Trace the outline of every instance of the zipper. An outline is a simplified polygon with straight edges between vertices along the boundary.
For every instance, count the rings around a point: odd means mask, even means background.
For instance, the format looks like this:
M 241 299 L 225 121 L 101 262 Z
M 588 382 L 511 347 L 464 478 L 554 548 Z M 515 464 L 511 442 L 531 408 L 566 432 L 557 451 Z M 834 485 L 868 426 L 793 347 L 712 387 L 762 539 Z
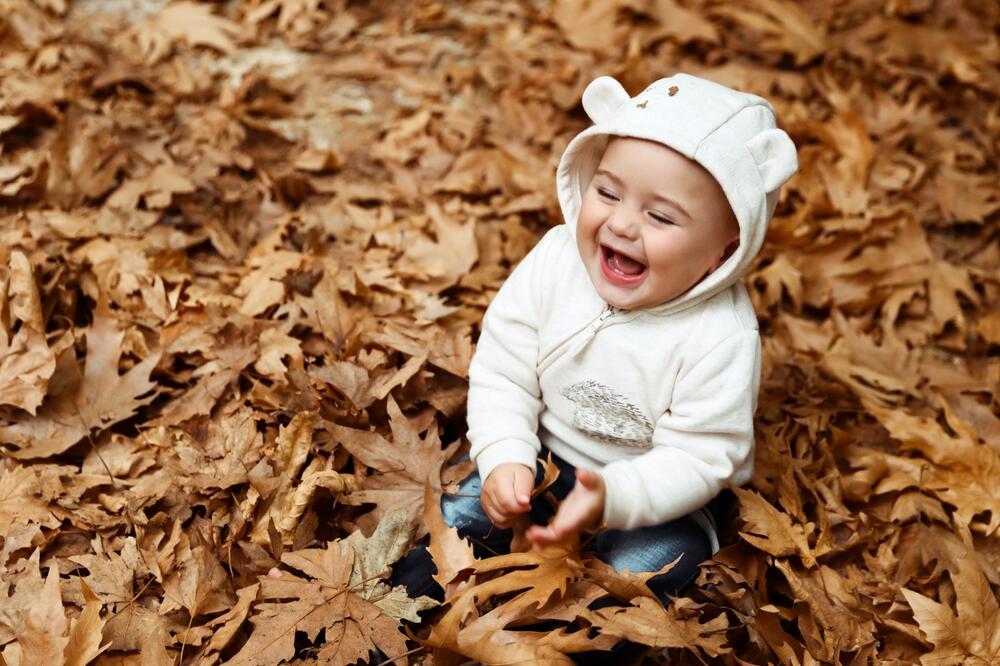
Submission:
M 588 328 L 588 334 L 576 341 L 570 351 L 571 356 L 574 356 L 581 352 L 596 335 L 599 330 L 619 311 L 609 303 L 600 316 Z
M 573 334 L 545 357 L 537 366 L 537 374 L 541 375 L 549 365 L 563 355 L 559 352 L 572 343 L 570 354 L 574 356 L 581 352 L 610 318 L 621 311 L 612 305 L 608 304 L 597 318 L 584 328 Z
M 591 324 L 590 328 L 593 335 L 597 332 L 609 318 L 615 314 L 615 308 L 609 304 L 595 322 Z

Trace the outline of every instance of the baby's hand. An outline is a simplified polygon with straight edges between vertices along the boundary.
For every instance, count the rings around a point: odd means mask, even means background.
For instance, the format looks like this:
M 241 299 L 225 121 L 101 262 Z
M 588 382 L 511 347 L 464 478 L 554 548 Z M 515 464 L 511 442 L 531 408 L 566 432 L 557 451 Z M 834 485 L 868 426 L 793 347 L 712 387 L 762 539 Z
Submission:
M 547 546 L 562 541 L 571 535 L 598 524 L 603 514 L 605 499 L 605 487 L 602 476 L 592 470 L 576 469 L 576 484 L 560 505 L 555 516 L 548 526 L 535 525 L 529 528 L 525 535 L 537 551 Z
M 526 466 L 518 463 L 506 463 L 498 466 L 490 473 L 482 487 L 480 500 L 485 513 L 497 528 L 508 528 L 513 524 L 516 517 L 528 511 L 530 507 L 530 497 L 535 477 L 534 472 Z

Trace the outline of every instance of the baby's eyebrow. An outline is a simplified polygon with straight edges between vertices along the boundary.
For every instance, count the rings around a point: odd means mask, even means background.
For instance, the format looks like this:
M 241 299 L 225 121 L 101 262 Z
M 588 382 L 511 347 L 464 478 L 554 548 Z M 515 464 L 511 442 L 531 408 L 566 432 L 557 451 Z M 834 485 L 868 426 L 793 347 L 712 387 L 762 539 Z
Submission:
M 609 171 L 605 169 L 598 169 L 594 175 L 602 175 L 614 181 L 618 185 L 622 185 L 622 180 Z
M 653 200 L 661 202 L 675 209 L 683 215 L 689 220 L 693 219 L 686 209 L 677 201 L 668 197 L 658 194 L 653 194 Z M 600 175 L 607 177 L 617 185 L 622 187 L 623 181 L 611 172 L 605 169 L 599 169 L 595 172 L 595 176 Z

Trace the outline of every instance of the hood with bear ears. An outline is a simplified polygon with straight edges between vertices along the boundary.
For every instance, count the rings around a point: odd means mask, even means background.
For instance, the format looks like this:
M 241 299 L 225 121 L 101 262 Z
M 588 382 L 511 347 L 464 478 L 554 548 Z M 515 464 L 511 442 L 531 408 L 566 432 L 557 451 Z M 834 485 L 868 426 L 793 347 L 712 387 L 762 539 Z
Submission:
M 588 187 L 611 136 L 645 139 L 664 144 L 705 167 L 719 183 L 735 214 L 740 230 L 740 246 L 720 267 L 683 294 L 663 304 L 648 309 L 658 314 L 668 314 L 695 305 L 731 286 L 748 271 L 762 244 L 782 186 L 798 169 L 795 145 L 785 132 L 776 128 L 774 109 L 765 99 L 686 74 L 679 74 L 655 81 L 633 99 L 616 79 L 603 75 L 590 83 L 583 94 L 583 108 L 595 124 L 577 135 L 568 145 L 557 168 L 557 192 L 564 218 L 575 235 L 583 194 Z

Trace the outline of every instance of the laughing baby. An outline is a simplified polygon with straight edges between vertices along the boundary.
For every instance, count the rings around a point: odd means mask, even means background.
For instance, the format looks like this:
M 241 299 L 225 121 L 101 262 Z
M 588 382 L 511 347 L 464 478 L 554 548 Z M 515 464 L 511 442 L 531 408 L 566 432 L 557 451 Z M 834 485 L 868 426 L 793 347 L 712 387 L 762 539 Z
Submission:
M 488 308 L 469 374 L 468 435 L 477 471 L 441 503 L 445 520 L 486 554 L 509 548 L 511 524 L 523 513 L 532 516 L 526 539 L 539 548 L 596 527 L 594 554 L 620 571 L 655 572 L 683 554 L 677 565 L 647 583 L 665 603 L 695 580 L 699 563 L 714 554 L 719 545 L 710 502 L 725 488 L 745 484 L 753 474 L 753 417 L 760 378 L 760 345 L 757 319 L 741 279 L 759 252 L 782 185 L 797 171 L 796 148 L 787 134 L 776 127 L 773 107 L 764 99 L 687 74 L 658 80 L 633 98 L 611 77 L 596 78 L 584 91 L 583 108 L 594 123 L 573 139 L 562 156 L 555 180 L 565 223 L 550 229 L 506 280 Z M 559 505 L 530 496 L 544 458 L 551 454 L 561 473 L 551 489 Z M 403 576 L 411 593 L 419 593 L 432 572 L 411 570 Z

